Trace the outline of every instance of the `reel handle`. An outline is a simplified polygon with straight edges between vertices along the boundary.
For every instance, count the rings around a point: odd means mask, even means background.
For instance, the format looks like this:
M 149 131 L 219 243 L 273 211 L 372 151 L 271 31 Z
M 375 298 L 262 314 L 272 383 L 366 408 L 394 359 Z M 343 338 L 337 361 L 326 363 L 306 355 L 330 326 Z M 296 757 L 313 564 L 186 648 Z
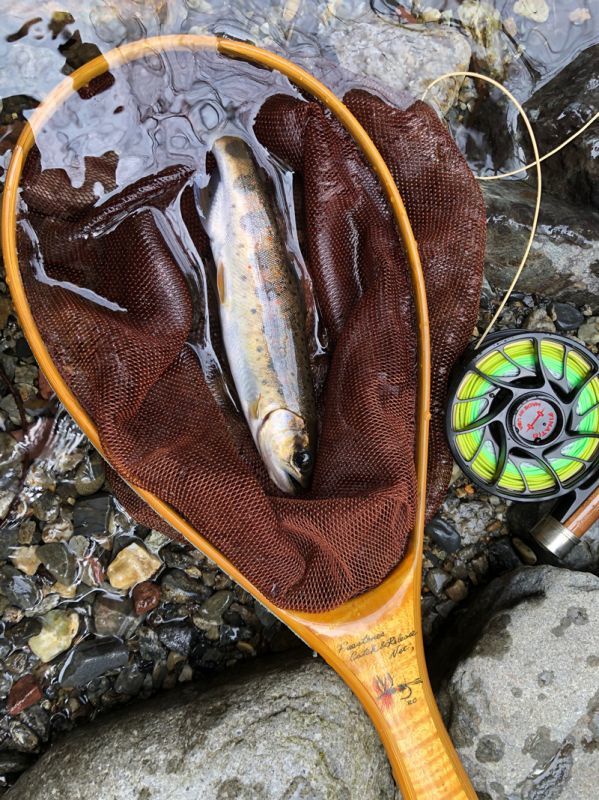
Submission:
M 599 518 L 599 486 L 595 485 L 584 490 L 575 492 L 558 502 L 552 511 L 538 522 L 530 533 L 535 544 L 552 557 L 561 560 L 580 540 L 589 529 Z

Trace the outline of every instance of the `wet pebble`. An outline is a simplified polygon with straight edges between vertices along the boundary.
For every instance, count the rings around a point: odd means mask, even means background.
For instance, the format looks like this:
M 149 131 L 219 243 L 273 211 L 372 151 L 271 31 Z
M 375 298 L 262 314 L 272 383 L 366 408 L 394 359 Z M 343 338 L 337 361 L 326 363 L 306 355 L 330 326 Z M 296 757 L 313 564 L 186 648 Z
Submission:
M 457 579 L 445 588 L 445 593 L 450 600 L 456 603 L 463 601 L 468 596 L 468 590 L 467 586 L 463 580 Z
M 105 477 L 104 463 L 99 455 L 94 451 L 81 462 L 76 471 L 74 479 L 74 485 L 78 495 L 85 496 L 93 495 L 101 489 L 104 483 Z
M 426 585 L 435 596 L 440 597 L 443 593 L 443 591 L 447 585 L 451 580 L 451 576 L 443 570 L 439 568 L 432 568 L 427 574 L 425 580 Z
M 47 711 L 41 705 L 33 704 L 23 711 L 20 716 L 20 721 L 24 723 L 30 729 L 35 732 L 38 737 L 43 741 L 47 741 L 49 735 L 50 719 Z
M 40 620 L 36 618 L 24 618 L 14 625 L 9 627 L 5 634 L 15 647 L 23 647 L 31 637 L 38 634 L 42 627 Z
M 132 664 L 121 671 L 118 676 L 115 682 L 115 691 L 121 694 L 129 695 L 133 696 L 138 694 L 141 690 L 144 684 L 145 674 L 142 672 L 137 664 Z
M 585 321 L 585 316 L 575 306 L 569 303 L 553 302 L 550 307 L 551 316 L 555 323 L 558 330 L 564 332 L 577 330 Z
M 599 317 L 591 317 L 582 325 L 581 325 L 578 331 L 578 337 L 588 345 L 599 345 Z
M 42 698 L 43 694 L 36 680 L 32 674 L 28 674 L 16 681 L 12 686 L 8 695 L 7 704 L 7 710 L 10 716 L 16 716 L 30 706 L 39 702 Z
M 14 720 L 9 723 L 9 732 L 14 747 L 21 752 L 32 752 L 37 750 L 40 742 L 35 732 L 19 721 Z
M 147 580 L 154 575 L 162 565 L 162 561 L 156 556 L 148 552 L 143 546 L 135 542 L 121 550 L 109 566 L 107 570 L 107 576 L 110 583 L 115 589 L 127 590 L 136 584 Z
M 76 502 L 74 507 L 73 516 L 73 522 L 75 534 L 91 537 L 96 536 L 103 536 L 106 532 L 108 514 L 112 506 L 111 496 L 105 492 Z
M 13 528 L 7 528 L 0 531 L 0 560 L 4 561 L 11 557 L 14 551 L 19 546 L 19 529 L 15 527 Z
M 25 574 L 31 576 L 35 574 L 41 562 L 37 554 L 37 546 L 18 546 L 11 552 L 10 559 L 15 567 Z
M 0 699 L 4 699 L 7 698 L 9 693 L 12 686 L 13 678 L 10 672 L 0 670 Z
M 42 545 L 37 548 L 37 556 L 48 571 L 55 579 L 63 584 L 69 585 L 73 582 L 76 573 L 77 563 L 73 554 L 63 542 L 54 542 Z
M 74 648 L 60 674 L 60 681 L 65 688 L 85 686 L 94 679 L 110 671 L 118 669 L 126 665 L 129 657 L 126 645 L 120 640 L 114 637 L 88 639 L 82 642 Z
M 190 625 L 173 623 L 160 626 L 158 630 L 158 637 L 161 643 L 170 650 L 185 656 L 189 654 L 194 640 L 197 634 Z
M 489 569 L 494 576 L 497 576 L 511 571 L 521 565 L 520 559 L 508 537 L 502 537 L 491 542 L 486 550 L 486 554 L 489 564 Z
M 140 623 L 140 619 L 133 614 L 133 604 L 130 598 L 118 598 L 102 595 L 97 595 L 93 607 L 93 615 L 95 630 L 98 635 L 111 635 L 123 638 L 129 638 Z
M 523 562 L 528 565 L 534 565 L 537 563 L 538 559 L 533 550 L 524 542 L 518 537 L 513 537 L 512 542 L 513 546 L 520 556 Z
M 41 601 L 41 592 L 31 577 L 25 575 L 13 566 L 5 565 L 0 568 L 0 590 L 6 597 L 10 603 L 22 609 L 27 610 L 34 608 Z
M 163 599 L 167 602 L 180 603 L 196 602 L 205 598 L 207 591 L 200 581 L 190 578 L 186 573 L 179 569 L 170 569 L 163 576 L 161 582 L 161 587 Z
M 137 615 L 142 615 L 152 610 L 158 606 L 161 598 L 161 592 L 159 587 L 149 581 L 145 581 L 136 585 L 132 591 L 132 595 L 134 610 Z
M 61 653 L 65 652 L 70 646 L 79 628 L 79 617 L 76 612 L 70 612 L 59 610 L 51 610 L 41 618 L 42 628 L 41 632 L 29 639 L 28 643 L 31 650 L 42 662 L 47 663 Z
M 156 632 L 151 628 L 144 626 L 139 629 L 138 636 L 139 653 L 143 660 L 149 662 L 155 662 L 166 658 L 166 652 L 165 648 L 161 643 Z
M 556 326 L 543 307 L 538 307 L 529 313 L 526 318 L 523 327 L 528 330 L 543 332 L 554 333 L 556 330 Z
M 69 541 L 73 533 L 74 529 L 72 520 L 61 515 L 55 522 L 49 523 L 43 527 L 42 534 L 42 540 L 47 543 L 62 542 Z
M 217 628 L 223 623 L 223 615 L 232 602 L 233 596 L 230 591 L 222 590 L 213 594 L 204 602 L 196 613 L 192 617 L 194 625 L 201 630 L 209 631 L 212 628 Z
M 447 522 L 440 517 L 436 517 L 426 525 L 425 532 L 432 541 L 448 553 L 453 553 L 460 549 L 461 543 L 461 538 L 458 532 Z

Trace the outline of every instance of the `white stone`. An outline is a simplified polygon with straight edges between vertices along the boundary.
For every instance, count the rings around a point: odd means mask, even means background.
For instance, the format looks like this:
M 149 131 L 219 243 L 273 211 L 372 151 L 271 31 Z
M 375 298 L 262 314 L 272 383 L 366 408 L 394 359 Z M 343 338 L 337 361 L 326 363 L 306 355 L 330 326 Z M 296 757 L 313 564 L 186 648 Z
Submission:
M 121 590 L 127 590 L 139 583 L 149 579 L 162 565 L 161 560 L 147 551 L 144 547 L 136 543 L 132 543 L 119 552 L 114 560 L 107 569 L 107 576 L 110 583 L 114 588 Z

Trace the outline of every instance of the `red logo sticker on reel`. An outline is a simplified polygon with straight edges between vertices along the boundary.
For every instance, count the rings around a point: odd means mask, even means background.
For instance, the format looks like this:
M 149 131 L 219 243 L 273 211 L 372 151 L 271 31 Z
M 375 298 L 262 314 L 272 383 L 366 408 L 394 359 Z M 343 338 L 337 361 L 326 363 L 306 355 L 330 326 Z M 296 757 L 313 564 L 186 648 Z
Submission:
M 556 427 L 557 419 L 557 413 L 555 408 L 549 401 L 542 398 L 531 398 L 526 400 L 517 408 L 514 418 L 514 426 L 519 437 L 530 444 L 538 444 L 550 438 Z

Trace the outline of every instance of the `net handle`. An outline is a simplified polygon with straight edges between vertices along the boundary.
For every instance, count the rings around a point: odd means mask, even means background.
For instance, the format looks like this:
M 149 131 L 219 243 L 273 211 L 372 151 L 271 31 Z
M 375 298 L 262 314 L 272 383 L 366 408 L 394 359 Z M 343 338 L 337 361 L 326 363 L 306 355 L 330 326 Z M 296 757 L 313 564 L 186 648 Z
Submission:
M 262 603 L 327 659 L 353 689 L 368 711 L 384 742 L 396 777 L 407 800 L 451 800 L 476 797 L 441 720 L 427 675 L 421 629 L 420 590 L 426 501 L 431 375 L 430 333 L 424 276 L 415 237 L 400 193 L 386 164 L 368 134 L 341 100 L 309 73 L 281 56 L 246 43 L 204 35 L 176 34 L 132 42 L 98 57 L 78 69 L 56 87 L 33 113 L 17 141 L 7 172 L 2 207 L 2 243 L 8 284 L 24 332 L 42 371 L 68 411 L 100 454 L 107 460 L 96 427 L 60 374 L 44 343 L 29 306 L 19 268 L 16 235 L 19 183 L 25 161 L 39 131 L 58 107 L 76 91 L 101 74 L 139 57 L 171 49 L 206 49 L 279 71 L 300 88 L 314 96 L 332 112 L 354 139 L 377 176 L 390 203 L 408 260 L 417 319 L 418 357 L 417 433 L 415 451 L 417 478 L 417 506 L 414 530 L 402 563 L 378 588 L 322 615 L 308 615 L 279 608 L 262 595 L 228 560 L 171 507 L 149 491 L 136 486 L 131 487 L 153 510 Z M 386 610 L 391 606 L 416 632 L 413 660 L 422 678 L 420 693 L 422 702 L 412 724 L 421 731 L 423 721 L 431 727 L 418 752 L 398 752 L 397 735 L 410 741 L 410 730 L 389 725 L 376 705 L 372 688 L 365 685 L 333 652 L 334 635 L 325 636 L 319 626 L 322 621 L 330 632 L 334 627 L 345 630 L 343 621 L 362 615 L 358 622 L 367 622 L 381 602 Z M 418 788 L 420 777 L 427 773 L 436 774 L 434 790 L 429 784 L 425 792 Z

